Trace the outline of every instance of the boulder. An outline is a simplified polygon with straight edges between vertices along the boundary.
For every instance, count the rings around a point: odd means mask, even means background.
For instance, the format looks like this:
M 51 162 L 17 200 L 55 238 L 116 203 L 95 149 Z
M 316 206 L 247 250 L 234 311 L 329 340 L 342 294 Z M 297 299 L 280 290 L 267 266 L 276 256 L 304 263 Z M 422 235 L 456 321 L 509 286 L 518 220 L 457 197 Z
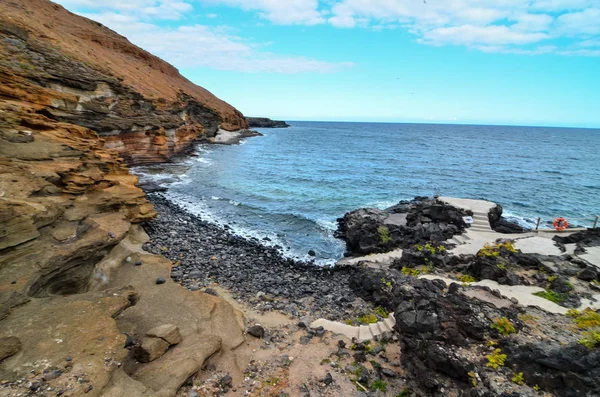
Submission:
M 162 338 L 156 337 L 150 337 L 148 336 L 143 338 L 139 346 L 136 347 L 134 355 L 137 360 L 144 363 L 148 363 L 155 360 L 163 355 L 169 348 L 170 344 Z
M 1 361 L 18 353 L 21 349 L 22 345 L 20 341 L 17 337 L 0 337 L 0 361 Z
M 592 281 L 598 279 L 599 275 L 597 271 L 591 268 L 586 268 L 577 274 L 577 276 L 580 280 L 587 281 Z
M 160 338 L 167 342 L 170 345 L 175 345 L 181 342 L 182 338 L 180 334 L 179 329 L 177 326 L 170 324 L 166 324 L 154 328 L 147 332 L 146 336 L 151 337 Z
M 265 331 L 263 327 L 259 325 L 255 325 L 253 326 L 248 328 L 247 333 L 252 336 L 257 338 L 261 339 L 264 337 L 265 333 Z

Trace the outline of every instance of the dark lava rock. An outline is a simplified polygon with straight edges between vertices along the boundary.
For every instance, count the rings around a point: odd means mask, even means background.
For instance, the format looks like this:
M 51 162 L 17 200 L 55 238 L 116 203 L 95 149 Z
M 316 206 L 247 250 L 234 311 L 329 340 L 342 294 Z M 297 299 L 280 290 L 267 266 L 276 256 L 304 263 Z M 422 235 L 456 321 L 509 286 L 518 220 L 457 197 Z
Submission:
M 221 387 L 231 387 L 233 379 L 230 375 L 227 375 L 222 378 L 221 379 L 219 383 L 220 383 Z
M 218 297 L 218 293 L 213 289 L 209 288 L 205 288 L 203 292 L 210 295 L 217 297 Z
M 516 222 L 512 222 L 502 217 L 503 209 L 501 205 L 495 204 L 497 205 L 489 210 L 488 217 L 491 228 L 495 231 L 499 233 L 508 234 L 513 234 L 524 233 L 528 231 L 517 223 Z
M 254 325 L 256 326 L 249 327 L 247 331 L 248 334 L 257 338 L 261 339 L 264 337 L 265 333 L 265 331 L 263 327 L 259 325 Z
M 315 257 L 316 256 L 316 252 L 315 251 L 311 249 L 311 250 L 308 251 L 308 255 L 312 257 Z
M 303 345 L 307 345 L 310 342 L 311 338 L 307 336 L 302 336 L 300 339 L 300 343 Z
M 267 118 L 251 117 L 247 117 L 246 119 L 248 123 L 248 128 L 286 128 L 291 126 L 283 121 L 278 121 Z
M 550 285 L 550 289 L 556 292 L 563 293 L 568 293 L 574 289 L 573 285 L 566 279 L 562 277 L 557 277 L 552 281 Z
M 537 385 L 544 390 L 558 396 L 573 396 L 596 395 L 600 389 L 600 349 L 590 349 L 578 343 L 573 343 L 565 346 L 553 341 L 538 342 L 523 344 L 513 339 L 503 339 L 500 346 L 507 357 L 506 365 L 515 367 L 517 372 L 523 372 L 525 382 L 530 385 Z
M 417 243 L 424 243 L 429 241 L 442 242 L 465 230 L 466 225 L 463 220 L 467 212 L 434 199 L 422 198 L 416 198 L 411 201 L 402 201 L 397 205 L 384 210 L 369 208 L 356 210 L 345 214 L 343 218 L 338 219 L 338 228 L 335 236 L 342 239 L 346 242 L 348 255 L 363 255 L 390 251 L 395 248 L 408 248 Z
M 577 276 L 580 280 L 587 281 L 592 281 L 598 279 L 598 272 L 591 268 L 587 268 L 577 274 Z
M 163 284 L 167 281 L 164 278 L 160 277 L 156 279 L 156 284 L 159 285 Z
M 332 376 L 331 373 L 328 372 L 324 378 L 320 381 L 326 384 L 326 385 L 330 385 L 334 381 Z

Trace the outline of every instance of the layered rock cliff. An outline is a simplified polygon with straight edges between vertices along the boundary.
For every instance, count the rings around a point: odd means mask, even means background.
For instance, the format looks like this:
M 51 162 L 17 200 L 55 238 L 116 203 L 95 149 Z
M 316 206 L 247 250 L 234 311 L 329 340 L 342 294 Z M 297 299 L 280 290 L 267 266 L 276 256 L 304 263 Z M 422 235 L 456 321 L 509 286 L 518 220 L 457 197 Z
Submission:
M 206 90 L 195 85 L 180 75 L 174 67 L 129 42 L 126 38 L 93 21 L 73 14 L 58 5 L 45 0 L 13 0 L 0 2 L 0 96 L 7 101 L 24 101 L 32 106 L 33 111 L 55 121 L 65 122 L 92 129 L 103 139 L 106 148 L 116 152 L 129 163 L 142 163 L 164 161 L 174 154 L 188 149 L 194 140 L 214 137 L 219 128 L 230 131 L 247 128 L 247 122 L 241 113 Z
M 138 224 L 157 215 L 125 164 L 164 161 L 174 154 L 188 149 L 196 139 L 210 139 L 219 128 L 230 130 L 246 128 L 245 119 L 237 110 L 180 76 L 174 68 L 97 23 L 74 15 L 46 0 L 12 0 L 0 2 L 0 395 L 56 395 L 60 392 L 73 396 L 169 396 L 215 352 L 234 348 L 244 340 L 242 315 L 222 300 L 199 292 L 190 292 L 170 281 L 171 262 L 140 249 L 147 237 Z M 138 363 L 128 349 L 140 344 L 151 329 L 165 325 L 178 328 L 183 340 L 150 363 Z

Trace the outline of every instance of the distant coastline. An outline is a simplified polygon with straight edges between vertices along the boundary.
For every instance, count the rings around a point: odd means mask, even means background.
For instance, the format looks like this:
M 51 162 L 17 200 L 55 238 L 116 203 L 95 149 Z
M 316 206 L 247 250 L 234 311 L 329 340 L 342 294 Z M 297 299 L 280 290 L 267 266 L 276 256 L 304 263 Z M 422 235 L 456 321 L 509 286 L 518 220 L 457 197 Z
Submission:
M 280 121 L 274 120 L 268 118 L 252 117 L 248 117 L 246 118 L 249 128 L 286 128 L 291 126 L 284 121 Z

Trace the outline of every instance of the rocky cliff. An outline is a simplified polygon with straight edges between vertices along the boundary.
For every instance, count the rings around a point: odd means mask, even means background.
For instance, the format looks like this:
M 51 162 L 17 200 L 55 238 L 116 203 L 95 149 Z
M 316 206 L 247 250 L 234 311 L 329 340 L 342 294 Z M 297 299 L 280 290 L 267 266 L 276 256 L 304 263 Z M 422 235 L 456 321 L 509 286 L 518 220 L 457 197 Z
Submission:
M 22 101 L 28 103 L 34 112 L 45 116 L 50 120 L 69 123 L 92 129 L 104 140 L 104 147 L 117 153 L 129 163 L 138 163 L 164 161 L 174 154 L 188 149 L 194 140 L 214 137 L 219 128 L 230 131 L 248 128 L 246 121 L 241 113 L 206 90 L 195 85 L 180 75 L 175 68 L 157 57 L 131 44 L 128 40 L 96 22 L 73 14 L 58 5 L 46 0 L 13 0 L 0 2 L 0 97 L 5 101 Z
M 126 162 L 160 162 L 190 147 L 194 140 L 213 137 L 218 129 L 236 130 L 247 126 L 240 112 L 180 76 L 174 68 L 93 21 L 73 15 L 59 6 L 44 0 L 0 1 L 0 395 L 169 396 L 215 352 L 234 348 L 244 340 L 242 315 L 222 300 L 199 292 L 188 292 L 170 280 L 171 263 L 164 258 L 146 253 L 140 247 L 148 238 L 138 224 L 157 215 L 137 185 L 137 178 L 129 173 Z M 179 343 L 168 343 L 152 332 L 156 329 L 177 329 Z M 149 357 L 144 364 L 136 358 Z

